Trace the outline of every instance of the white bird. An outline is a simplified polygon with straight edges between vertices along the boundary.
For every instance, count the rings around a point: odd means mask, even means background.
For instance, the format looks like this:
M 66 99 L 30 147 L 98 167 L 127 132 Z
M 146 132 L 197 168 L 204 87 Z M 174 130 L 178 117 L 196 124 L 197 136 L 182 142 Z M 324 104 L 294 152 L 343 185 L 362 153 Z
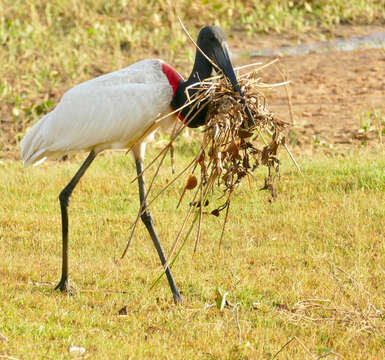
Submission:
M 141 207 L 146 210 L 141 218 L 149 232 L 163 265 L 166 259 L 154 227 L 153 221 L 145 199 L 146 190 L 142 173 L 146 143 L 151 140 L 155 126 L 171 126 L 172 122 L 182 120 L 188 113 L 189 119 L 188 127 L 197 127 L 205 124 L 207 112 L 207 102 L 191 110 L 191 105 L 186 107 L 171 121 L 166 117 L 158 123 L 159 116 L 164 116 L 184 105 L 187 101 L 186 91 L 190 96 L 197 90 L 185 89 L 190 85 L 212 76 L 213 65 L 204 55 L 208 56 L 215 65 L 217 71 L 222 71 L 231 82 L 235 90 L 242 95 L 230 59 L 225 35 L 217 26 L 205 26 L 199 33 L 197 42 L 198 48 L 192 73 L 186 81 L 171 66 L 160 60 L 143 60 L 125 68 L 90 80 L 80 84 L 66 92 L 55 109 L 39 120 L 27 133 L 21 142 L 21 151 L 25 166 L 44 160 L 82 151 L 89 151 L 89 155 L 75 175 L 59 195 L 62 219 L 62 277 L 55 289 L 70 291 L 68 273 L 68 206 L 70 197 L 76 185 L 98 153 L 106 149 L 132 149 L 137 169 Z M 181 302 L 181 296 L 168 267 L 166 273 L 175 302 Z M 150 127 L 152 134 L 147 134 Z

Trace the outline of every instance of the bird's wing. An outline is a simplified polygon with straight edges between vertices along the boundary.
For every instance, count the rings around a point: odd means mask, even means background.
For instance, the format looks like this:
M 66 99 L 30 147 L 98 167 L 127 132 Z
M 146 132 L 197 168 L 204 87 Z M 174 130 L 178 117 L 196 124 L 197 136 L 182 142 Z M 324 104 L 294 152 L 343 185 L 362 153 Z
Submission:
M 147 128 L 160 116 L 169 113 L 173 91 L 166 77 L 162 72 L 160 62 L 152 61 L 143 61 L 122 70 L 99 77 L 78 85 L 67 92 L 55 109 L 44 117 L 29 130 L 21 145 L 24 160 L 32 163 L 45 156 L 52 156 L 84 150 L 111 148 L 123 148 L 139 139 Z

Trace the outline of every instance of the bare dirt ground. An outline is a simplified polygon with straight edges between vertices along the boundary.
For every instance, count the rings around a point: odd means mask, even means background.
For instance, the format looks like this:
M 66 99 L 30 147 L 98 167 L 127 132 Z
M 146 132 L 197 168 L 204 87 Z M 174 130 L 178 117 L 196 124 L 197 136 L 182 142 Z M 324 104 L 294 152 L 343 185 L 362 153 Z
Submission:
M 289 141 L 293 146 L 310 151 L 350 146 L 377 145 L 383 141 L 381 134 L 384 126 L 385 106 L 385 48 L 379 49 L 368 49 L 345 52 L 338 51 L 319 54 L 300 55 L 281 57 L 278 66 L 284 71 L 291 82 L 290 89 L 294 123 Z M 295 45 L 294 41 L 282 35 L 261 35 L 243 42 L 236 38 L 229 42 L 233 53 L 251 52 L 261 48 L 275 48 L 285 45 Z M 5 146 L 0 153 L 3 158 L 20 158 L 15 132 L 11 119 L 10 108 L 4 107 L 1 111 L 2 127 L 0 134 L 1 142 Z M 270 92 L 267 97 L 269 108 L 284 120 L 290 121 L 288 98 L 284 86 Z M 336 32 L 346 37 L 370 33 L 379 30 L 375 27 L 342 27 Z M 261 72 L 262 80 L 267 83 L 282 82 L 282 76 L 274 65 Z M 265 63 L 273 59 L 243 56 L 239 56 L 234 59 L 235 66 L 260 61 Z M 312 34 L 301 40 L 306 43 L 314 41 Z M 380 118 L 372 116 L 376 110 Z
M 287 78 L 291 81 L 290 90 L 294 124 L 292 131 L 291 142 L 307 150 L 338 148 L 348 146 L 377 145 L 383 141 L 381 134 L 383 130 L 385 119 L 385 48 L 379 49 L 367 49 L 345 52 L 339 51 L 317 54 L 300 55 L 281 57 L 279 61 L 279 67 L 287 74 Z M 268 96 L 268 104 L 270 109 L 285 120 L 290 121 L 290 115 L 288 103 L 288 96 L 283 86 L 271 92 Z M 262 36 L 258 46 L 265 48 L 274 48 L 291 44 L 288 40 L 271 37 Z M 263 82 L 269 83 L 282 82 L 282 76 L 274 65 L 263 71 L 261 75 Z M 366 33 L 377 29 L 367 28 L 342 28 L 343 36 L 349 36 Z M 236 59 L 235 64 L 245 64 L 254 61 L 260 61 L 267 62 L 268 58 L 243 58 Z M 256 44 L 248 44 L 249 51 L 257 51 Z M 376 112 L 377 116 L 372 116 Z
M 382 116 L 385 116 L 385 52 L 377 49 L 370 49 L 350 52 L 339 52 L 324 54 L 315 54 L 294 56 L 281 59 L 281 63 L 286 70 L 289 78 L 292 82 L 291 93 L 291 98 L 295 124 L 292 129 L 298 145 L 305 144 L 312 145 L 348 144 L 377 143 L 382 140 L 379 135 L 384 124 L 372 117 L 371 122 L 366 116 L 367 112 L 381 111 Z M 286 92 L 281 89 L 270 96 L 271 109 L 283 117 L 288 119 L 288 105 Z M 265 76 L 269 74 L 268 81 L 279 82 L 282 78 L 273 69 L 266 72 Z

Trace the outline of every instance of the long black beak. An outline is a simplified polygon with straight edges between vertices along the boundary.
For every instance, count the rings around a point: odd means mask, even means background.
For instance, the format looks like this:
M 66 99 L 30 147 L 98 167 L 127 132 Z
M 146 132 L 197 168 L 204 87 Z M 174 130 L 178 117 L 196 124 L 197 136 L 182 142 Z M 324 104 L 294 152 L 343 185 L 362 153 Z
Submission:
M 226 77 L 228 78 L 232 85 L 234 90 L 240 94 L 241 98 L 241 102 L 245 107 L 245 111 L 249 119 L 248 126 L 252 126 L 256 124 L 255 123 L 252 113 L 247 105 L 234 71 L 234 69 L 230 58 L 228 48 L 226 42 L 223 42 L 221 47 L 214 53 L 214 60 L 215 62 L 223 72 Z

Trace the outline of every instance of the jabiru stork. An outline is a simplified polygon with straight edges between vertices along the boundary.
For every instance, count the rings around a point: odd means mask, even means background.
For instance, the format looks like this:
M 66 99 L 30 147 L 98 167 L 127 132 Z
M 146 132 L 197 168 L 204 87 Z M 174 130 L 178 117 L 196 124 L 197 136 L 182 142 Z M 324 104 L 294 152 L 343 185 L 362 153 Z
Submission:
M 231 83 L 234 89 L 242 95 L 230 58 L 224 32 L 216 26 L 206 26 L 200 30 L 197 41 L 198 47 L 193 68 L 189 77 L 186 81 L 175 69 L 161 60 L 150 59 L 140 61 L 123 69 L 103 75 L 77 85 L 65 93 L 55 109 L 43 117 L 31 127 L 21 142 L 21 151 L 25 166 L 50 158 L 55 158 L 82 151 L 89 151 L 89 155 L 74 176 L 61 192 L 59 196 L 62 222 L 62 271 L 61 278 L 55 289 L 69 292 L 68 261 L 68 208 L 70 196 L 79 181 L 95 158 L 97 154 L 106 149 L 131 149 L 134 155 L 138 177 L 140 204 L 145 211 L 140 216 L 149 233 L 163 265 L 167 262 L 155 228 L 153 220 L 147 205 L 145 183 L 143 176 L 143 164 L 146 145 L 151 139 L 153 134 L 144 138 L 146 129 L 155 124 L 160 115 L 166 115 L 187 103 L 186 87 L 190 98 L 196 90 L 187 88 L 191 85 L 208 78 L 212 75 L 213 65 L 207 57 L 217 66 L 216 71 L 221 71 Z M 170 121 L 166 118 L 159 122 L 159 126 L 172 126 L 172 122 L 182 120 L 190 111 L 188 126 L 194 128 L 206 124 L 207 106 L 193 108 L 189 105 Z M 175 303 L 181 301 L 181 296 L 169 268 L 165 270 Z

